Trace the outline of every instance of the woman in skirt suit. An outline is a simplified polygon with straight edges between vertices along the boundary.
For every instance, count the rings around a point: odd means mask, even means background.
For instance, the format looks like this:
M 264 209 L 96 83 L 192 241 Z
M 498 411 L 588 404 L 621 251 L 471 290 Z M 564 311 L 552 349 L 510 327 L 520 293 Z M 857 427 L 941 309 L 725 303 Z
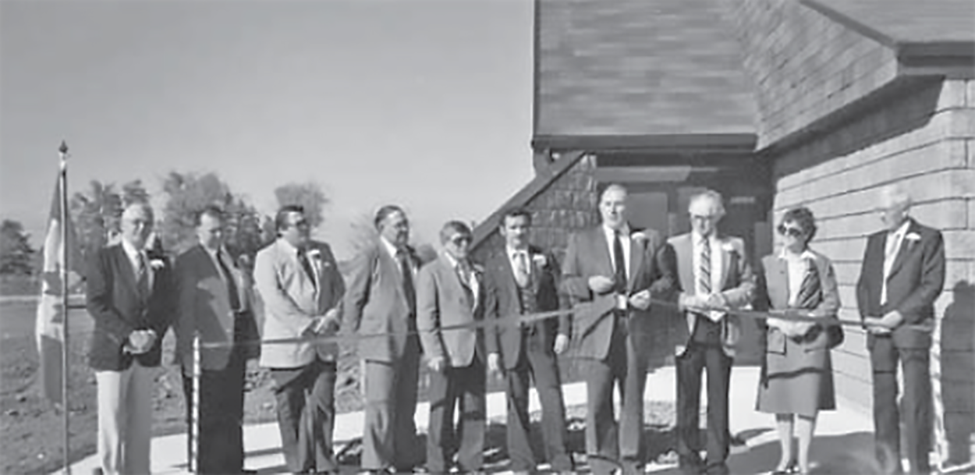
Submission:
M 818 411 L 835 409 L 833 379 L 826 327 L 815 323 L 770 319 L 761 323 L 765 350 L 762 376 L 758 392 L 757 409 L 762 412 L 775 414 L 781 447 L 781 459 L 773 474 L 809 473 L 809 451 Z M 823 318 L 835 318 L 840 305 L 836 279 L 830 260 L 821 254 L 810 249 L 808 244 L 817 231 L 813 214 L 807 208 L 801 207 L 786 212 L 778 228 L 783 244 L 779 253 L 763 257 L 755 304 L 756 309 Z M 798 439 L 798 457 L 794 455 L 792 443 L 794 428 Z

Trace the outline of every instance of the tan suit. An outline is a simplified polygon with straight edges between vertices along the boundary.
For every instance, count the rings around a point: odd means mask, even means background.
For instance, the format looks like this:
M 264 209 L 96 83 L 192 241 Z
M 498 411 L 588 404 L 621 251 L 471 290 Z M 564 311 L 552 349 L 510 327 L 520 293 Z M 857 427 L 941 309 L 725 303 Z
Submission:
M 332 435 L 334 423 L 334 386 L 336 378 L 337 343 L 322 344 L 309 341 L 284 344 L 265 343 L 262 347 L 261 365 L 272 369 L 271 373 L 276 382 L 277 415 L 286 462 L 292 472 L 338 470 L 332 456 Z M 281 238 L 257 253 L 254 275 L 257 289 L 264 303 L 264 340 L 311 337 L 310 326 L 316 317 L 324 316 L 330 309 L 337 308 L 344 293 L 344 282 L 328 244 L 318 242 L 309 242 L 307 256 L 313 274 L 305 271 L 296 248 Z
M 427 443 L 427 470 L 432 473 L 448 473 L 455 449 L 462 472 L 480 471 L 483 461 L 485 422 L 485 368 L 486 356 L 482 329 L 464 329 L 442 330 L 443 327 L 477 322 L 483 318 L 484 282 L 481 271 L 472 271 L 472 282 L 462 283 L 449 256 L 443 255 L 422 268 L 418 276 L 417 297 L 417 324 L 424 353 L 429 358 L 444 358 L 447 367 L 441 372 L 430 372 L 429 398 L 431 407 Z M 461 414 L 459 422 L 454 428 L 453 410 L 459 401 Z M 462 440 L 455 442 L 456 434 L 460 434 Z
M 710 472 L 727 474 L 725 462 L 729 453 L 728 398 L 732 360 L 741 334 L 739 319 L 732 315 L 721 315 L 716 324 L 707 316 L 687 311 L 680 314 L 681 320 L 676 326 L 677 330 L 678 414 L 678 452 L 681 466 L 699 466 L 702 462 L 699 454 L 701 447 L 698 427 L 702 369 L 707 369 L 708 375 L 707 453 L 706 468 Z M 712 288 L 722 295 L 730 308 L 741 308 L 751 303 L 754 290 L 753 273 L 744 249 L 744 243 L 740 238 L 717 235 L 711 242 L 712 266 L 719 262 L 720 272 L 712 271 L 719 276 L 716 287 L 712 282 Z M 696 292 L 695 246 L 693 240 L 696 236 L 690 233 L 673 237 L 669 241 L 676 254 L 680 288 L 683 294 L 692 295 Z M 719 327 L 720 336 L 714 329 L 714 324 Z
M 175 264 L 178 293 L 178 311 L 174 326 L 177 342 L 175 358 L 183 370 L 184 391 L 187 403 L 188 424 L 192 423 L 193 357 L 192 346 L 194 334 L 198 332 L 202 343 L 220 343 L 228 346 L 201 349 L 200 402 L 200 447 L 198 468 L 200 473 L 238 473 L 242 471 L 244 458 L 242 428 L 246 359 L 256 357 L 259 349 L 257 345 L 244 346 L 234 344 L 240 341 L 258 341 L 259 337 L 253 315 L 250 282 L 225 250 L 213 254 L 198 244 L 180 255 Z

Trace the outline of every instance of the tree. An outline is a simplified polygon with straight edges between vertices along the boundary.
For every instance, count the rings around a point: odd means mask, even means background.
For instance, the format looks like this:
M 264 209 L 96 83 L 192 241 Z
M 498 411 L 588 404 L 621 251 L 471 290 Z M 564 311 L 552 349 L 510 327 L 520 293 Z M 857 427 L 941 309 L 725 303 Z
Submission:
M 374 224 L 374 217 L 368 213 L 362 213 L 352 220 L 350 224 L 351 231 L 348 238 L 349 249 L 351 252 L 351 256 L 355 256 L 376 243 L 379 236 L 378 231 Z
M 24 231 L 22 224 L 17 221 L 4 219 L 0 227 L 0 274 L 7 275 L 28 275 L 32 274 L 33 256 L 35 251 L 30 245 L 28 236 Z
M 311 181 L 304 183 L 291 183 L 280 186 L 275 189 L 275 195 L 278 202 L 279 206 L 294 205 L 301 205 L 304 209 L 306 218 L 313 229 L 318 227 L 324 221 L 324 208 L 329 201 L 321 187 L 318 183 Z
M 175 253 L 181 252 L 196 243 L 194 230 L 196 213 L 207 206 L 216 205 L 224 211 L 226 222 L 226 244 L 229 251 L 236 256 L 245 255 L 251 257 L 267 242 L 262 238 L 261 227 L 262 217 L 253 206 L 246 202 L 242 197 L 234 195 L 227 184 L 221 181 L 215 173 L 208 173 L 200 176 L 190 173 L 181 173 L 173 171 L 163 181 L 163 191 L 167 196 L 167 201 L 163 209 L 162 219 L 157 232 L 161 239 L 165 249 Z

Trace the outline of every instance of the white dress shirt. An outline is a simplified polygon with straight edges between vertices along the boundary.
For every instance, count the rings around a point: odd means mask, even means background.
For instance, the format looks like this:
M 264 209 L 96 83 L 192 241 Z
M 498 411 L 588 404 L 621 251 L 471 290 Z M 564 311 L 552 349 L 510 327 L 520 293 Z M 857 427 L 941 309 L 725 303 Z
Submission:
M 795 305 L 805 276 L 806 270 L 809 264 L 808 261 L 814 261 L 816 257 L 807 249 L 798 255 L 788 252 L 783 248 L 779 254 L 779 258 L 786 261 L 788 281 L 788 304 L 790 307 Z
M 628 225 L 624 225 L 619 231 L 619 237 L 623 248 L 624 264 L 624 270 L 628 281 L 631 277 L 630 260 L 631 245 L 630 230 Z M 610 259 L 614 272 L 616 271 L 616 265 L 614 253 L 614 239 L 616 231 L 603 224 L 602 228 L 605 234 L 609 252 Z
M 525 268 L 524 269 L 526 273 L 526 277 L 530 277 L 532 273 L 532 263 L 529 248 L 517 249 L 506 246 L 506 255 L 508 256 L 510 264 L 516 278 L 517 276 L 517 271 L 519 267 L 519 256 L 523 256 Z
M 887 280 L 890 274 L 894 262 L 898 254 L 910 224 L 910 220 L 906 220 L 893 234 L 888 234 L 886 239 L 884 265 L 883 266 L 883 275 L 881 291 L 881 305 L 887 303 Z
M 478 304 L 479 282 L 476 274 L 473 268 L 473 264 L 469 262 L 470 271 L 467 276 L 468 280 L 466 284 L 471 291 L 473 296 L 472 310 L 477 308 Z M 444 254 L 453 269 L 458 276 L 458 279 L 461 279 L 461 273 L 459 268 L 460 264 L 455 258 L 448 253 L 444 252 Z
M 399 250 L 396 246 L 391 243 L 386 239 L 380 235 L 379 241 L 381 242 L 381 247 L 384 248 L 397 264 L 398 269 L 402 274 L 402 269 L 399 263 L 399 260 L 397 254 Z M 411 272 L 411 277 L 416 277 L 417 270 L 416 266 L 410 258 L 408 261 Z M 405 248 L 403 252 L 406 252 Z
M 707 237 L 710 248 L 710 272 L 711 292 L 706 294 L 700 285 L 701 258 L 703 247 L 704 237 L 699 234 L 692 232 L 692 243 L 693 247 L 692 260 L 694 280 L 695 287 L 694 292 L 699 298 L 706 300 L 711 294 L 720 293 L 722 276 L 724 271 L 723 264 L 721 242 L 714 233 Z M 725 314 L 719 311 L 710 311 L 707 316 L 712 320 L 717 321 Z
M 122 238 L 122 246 L 128 258 L 133 270 L 133 274 L 138 277 L 139 257 L 141 254 L 145 267 L 145 271 L 147 275 L 147 283 L 150 290 L 153 288 L 154 277 L 151 263 L 144 249 L 137 249 L 130 243 L 126 240 Z

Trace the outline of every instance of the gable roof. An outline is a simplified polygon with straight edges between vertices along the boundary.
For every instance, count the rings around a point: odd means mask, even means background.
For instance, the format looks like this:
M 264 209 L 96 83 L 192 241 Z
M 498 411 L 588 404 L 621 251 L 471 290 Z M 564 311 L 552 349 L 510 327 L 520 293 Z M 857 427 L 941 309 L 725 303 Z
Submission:
M 536 0 L 535 137 L 558 136 L 634 136 L 689 134 L 754 134 L 757 113 L 754 97 L 741 67 L 742 57 L 739 46 L 731 31 L 723 26 L 718 0 Z
M 916 43 L 930 43 L 975 42 L 975 1 L 967 0 L 802 0 L 802 3 L 823 13 L 837 21 L 844 22 L 855 29 L 889 46 Z

